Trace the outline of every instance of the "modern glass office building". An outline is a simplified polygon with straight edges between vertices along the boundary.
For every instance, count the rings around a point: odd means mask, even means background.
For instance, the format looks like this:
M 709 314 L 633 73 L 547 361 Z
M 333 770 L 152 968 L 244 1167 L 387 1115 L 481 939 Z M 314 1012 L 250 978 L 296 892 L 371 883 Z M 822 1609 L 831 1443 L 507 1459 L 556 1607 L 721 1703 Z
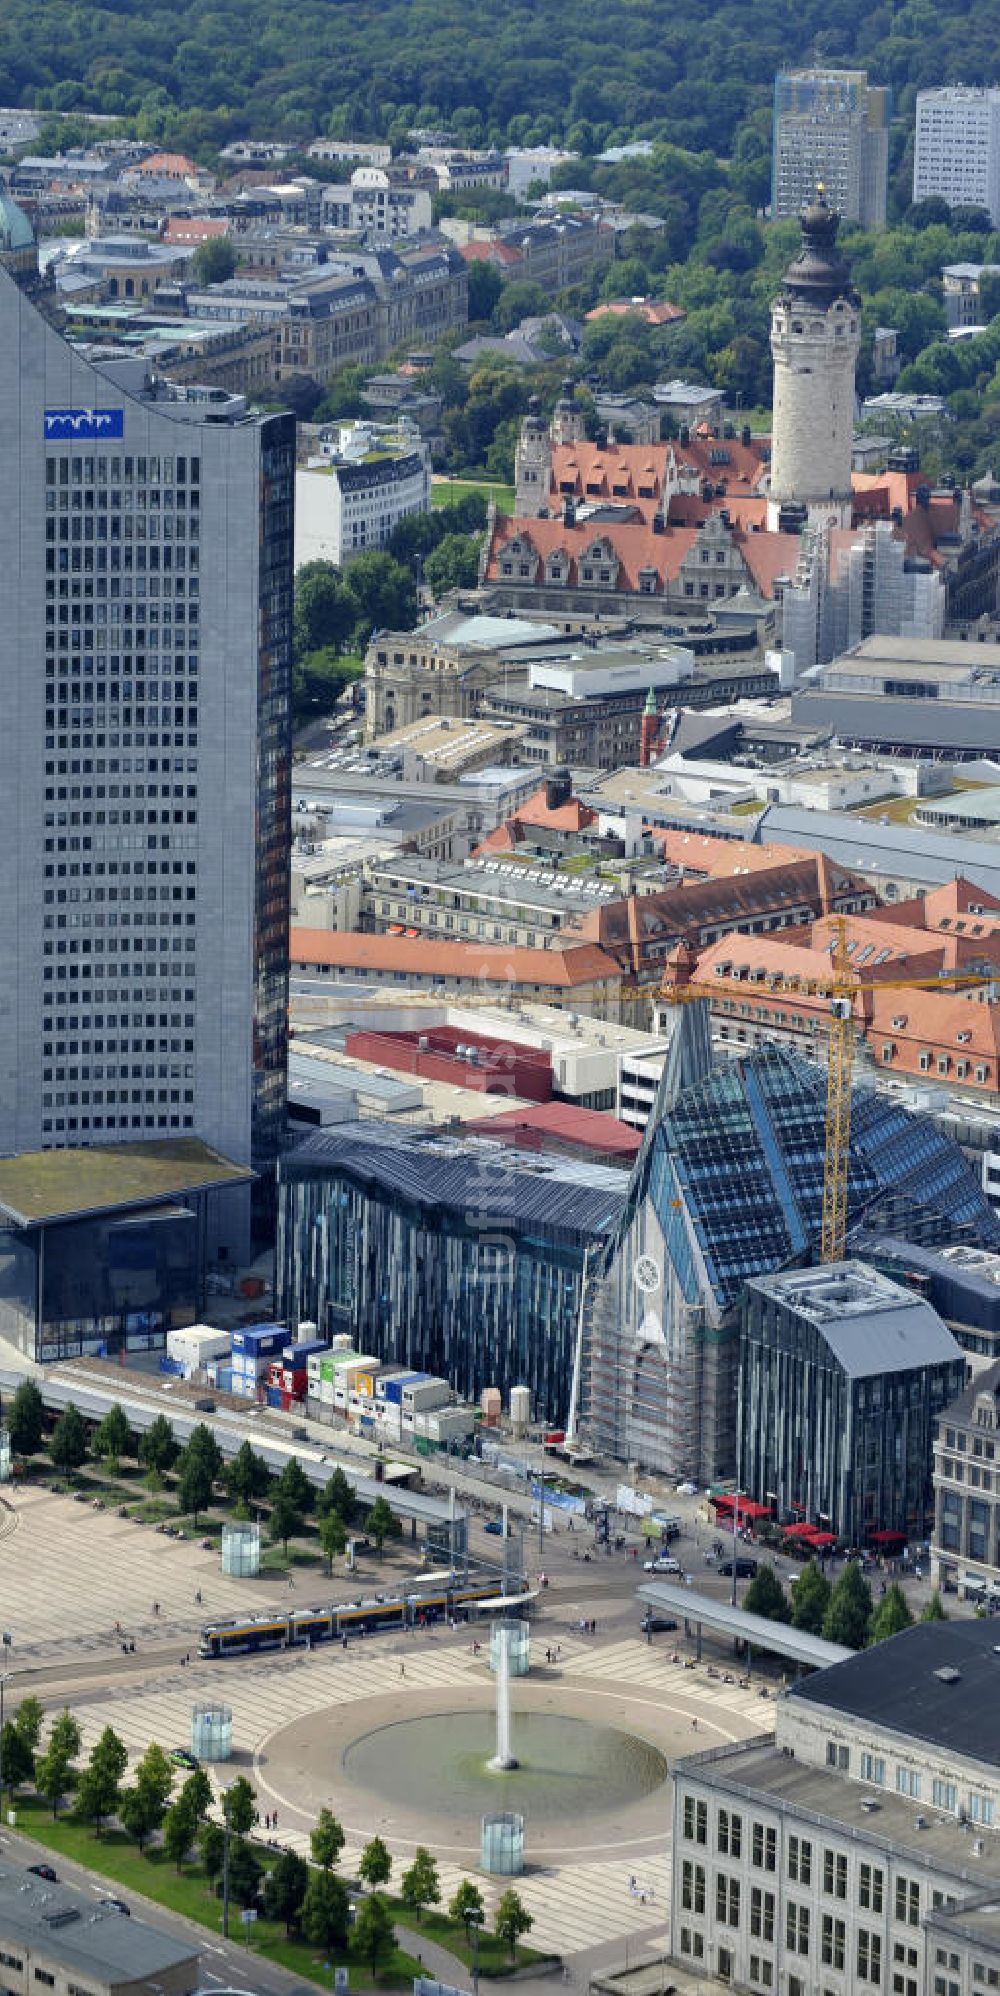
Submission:
M 0 644 L 5 723 L 0 738 L 0 931 L 0 1154 L 195 1135 L 269 1181 L 283 1128 L 286 1080 L 292 538 L 294 423 L 290 416 L 254 416 L 241 397 L 154 380 L 138 356 L 94 363 L 64 340 L 7 271 L 0 271 L 0 453 L 7 472 L 0 490 L 0 524 L 7 553 Z M 246 1192 L 238 1196 L 218 1244 L 237 1256 L 246 1248 Z
M 684 1007 L 619 1228 L 600 1275 L 588 1288 L 577 1380 L 577 1416 L 595 1445 L 611 1455 L 706 1481 L 735 1473 L 739 1357 L 738 1306 L 747 1281 L 786 1266 L 810 1263 L 819 1253 L 824 1166 L 826 1078 L 823 1069 L 782 1047 L 766 1048 L 714 1066 L 701 1005 Z M 959 1147 L 928 1118 L 915 1116 L 881 1093 L 860 1085 L 854 1095 L 848 1184 L 850 1225 L 926 1243 L 1000 1244 L 1000 1227 Z
M 772 1501 L 779 1520 L 815 1523 L 853 1545 L 866 1545 L 878 1531 L 900 1531 L 909 1539 L 921 1539 L 933 1524 L 932 1446 L 938 1417 L 965 1384 L 966 1365 L 962 1350 L 931 1304 L 874 1270 L 854 1261 L 784 1272 L 750 1281 L 745 1292 L 741 1329 L 737 1476 L 740 1489 L 759 1501 Z
M 365 1122 L 311 1136 L 280 1163 L 276 1276 L 278 1316 L 291 1325 L 311 1320 L 323 1337 L 346 1331 L 356 1344 L 386 1361 L 445 1376 L 462 1397 L 475 1399 L 484 1387 L 528 1385 L 536 1418 L 563 1425 L 566 1420 L 586 1258 L 602 1249 L 621 1215 L 628 1180 L 619 1169 L 498 1148 L 486 1142 Z

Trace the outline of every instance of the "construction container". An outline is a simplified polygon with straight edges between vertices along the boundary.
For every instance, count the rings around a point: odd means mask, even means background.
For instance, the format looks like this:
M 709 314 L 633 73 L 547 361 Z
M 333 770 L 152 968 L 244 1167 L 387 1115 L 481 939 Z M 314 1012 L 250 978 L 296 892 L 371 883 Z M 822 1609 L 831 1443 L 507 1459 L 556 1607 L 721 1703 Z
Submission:
M 495 1387 L 488 1387 L 482 1390 L 480 1401 L 484 1423 L 491 1428 L 498 1425 L 500 1420 L 502 1403 L 499 1389 Z
M 412 1383 L 403 1386 L 401 1400 L 404 1413 L 411 1412 L 415 1414 L 450 1405 L 452 1392 L 448 1382 L 440 1378 L 426 1375 Z
M 190 1370 L 203 1369 L 209 1361 L 227 1355 L 231 1348 L 231 1336 L 229 1332 L 199 1323 L 182 1329 L 168 1330 L 166 1341 L 166 1350 L 169 1357 L 180 1362 L 182 1366 Z

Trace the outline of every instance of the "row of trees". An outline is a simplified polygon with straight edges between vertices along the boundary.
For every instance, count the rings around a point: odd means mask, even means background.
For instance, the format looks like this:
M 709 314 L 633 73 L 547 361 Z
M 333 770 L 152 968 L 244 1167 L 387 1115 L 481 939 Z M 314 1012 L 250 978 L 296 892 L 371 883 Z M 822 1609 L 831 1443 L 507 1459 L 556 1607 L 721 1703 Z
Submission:
M 913 1616 L 900 1586 L 893 1582 L 876 1602 L 858 1561 L 848 1561 L 833 1585 L 815 1560 L 810 1560 L 790 1586 L 790 1598 L 771 1563 L 762 1564 L 748 1587 L 743 1604 L 746 1610 L 851 1648 L 859 1649 L 884 1640 L 912 1625 Z M 945 1619 L 938 1592 L 933 1593 L 921 1617 L 926 1620 Z
M 31 1785 L 56 1816 L 71 1795 L 74 1817 L 101 1837 L 115 1821 L 144 1854 L 159 1837 L 165 1857 L 180 1871 L 196 1855 L 209 1882 L 216 1890 L 227 1867 L 229 1892 L 237 1903 L 248 1907 L 260 1899 L 264 1915 L 326 1950 L 351 1943 L 375 1973 L 396 1942 L 393 1913 L 383 1890 L 392 1877 L 393 1856 L 377 1834 L 362 1849 L 356 1876 L 368 1890 L 353 1914 L 348 1887 L 335 1873 L 346 1841 L 343 1826 L 326 1806 L 310 1832 L 311 1865 L 295 1851 L 283 1850 L 271 1867 L 263 1863 L 251 1836 L 259 1820 L 256 1792 L 243 1774 L 226 1789 L 223 1805 L 230 1849 L 226 1852 L 226 1826 L 211 1817 L 212 1785 L 202 1769 L 190 1771 L 172 1800 L 176 1771 L 165 1751 L 155 1741 L 144 1750 L 127 1785 L 128 1749 L 110 1725 L 105 1727 L 82 1768 L 76 1764 L 81 1748 L 80 1724 L 67 1708 L 57 1715 L 42 1746 L 43 1711 L 38 1699 L 27 1697 L 3 1730 L 3 1786 L 6 1793 Z M 427 1847 L 418 1846 L 398 1885 L 401 1904 L 421 1922 L 425 1911 L 440 1904 L 442 1894 L 437 1863 Z M 533 1922 L 515 1891 L 507 1891 L 497 1905 L 493 1930 L 514 1957 L 517 1943 Z M 449 1903 L 449 1914 L 469 1932 L 485 1923 L 485 1908 L 478 1887 L 464 1880 Z
M 249 1516 L 251 1505 L 267 1504 L 271 1539 L 286 1548 L 315 1512 L 320 1547 L 331 1571 L 333 1560 L 343 1554 L 359 1507 L 343 1469 L 335 1468 L 321 1491 L 310 1481 L 296 1457 L 290 1457 L 277 1475 L 247 1439 L 227 1465 L 210 1427 L 200 1422 L 182 1448 L 166 1415 L 157 1415 L 146 1432 L 136 1437 L 120 1404 L 116 1402 L 92 1432 L 72 1402 L 58 1418 L 47 1446 L 54 1466 L 71 1476 L 92 1456 L 116 1475 L 123 1456 L 134 1455 L 146 1471 L 147 1488 L 162 1491 L 167 1475 L 175 1475 L 178 1510 L 197 1522 L 220 1485 L 239 1516 Z M 7 1425 L 16 1454 L 28 1458 L 41 1448 L 44 1435 L 44 1410 L 41 1394 L 32 1380 L 19 1385 L 8 1410 Z M 401 1523 L 381 1493 L 367 1512 L 366 1528 L 382 1555 L 386 1540 L 400 1535 Z

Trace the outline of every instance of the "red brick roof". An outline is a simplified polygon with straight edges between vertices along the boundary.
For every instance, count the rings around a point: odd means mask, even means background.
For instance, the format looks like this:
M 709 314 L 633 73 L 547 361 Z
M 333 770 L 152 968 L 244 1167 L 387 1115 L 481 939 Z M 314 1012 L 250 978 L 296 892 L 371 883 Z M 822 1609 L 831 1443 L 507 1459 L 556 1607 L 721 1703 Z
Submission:
M 854 896 L 871 899 L 871 889 L 842 868 L 831 865 L 820 856 L 810 857 L 750 873 L 673 885 L 650 894 L 638 894 L 603 904 L 567 922 L 560 934 L 567 940 L 586 937 L 615 955 L 624 967 L 636 975 L 662 963 L 670 947 L 681 938 L 698 945 L 714 932 L 732 932 L 772 915 L 789 915 L 808 909 L 817 914 Z
M 639 593 L 644 569 L 655 575 L 660 587 L 677 580 L 684 557 L 694 548 L 698 537 L 697 527 L 670 527 L 659 533 L 641 519 L 619 523 L 584 519 L 569 527 L 560 519 L 519 518 L 497 513 L 487 563 L 487 578 L 494 581 L 505 579 L 500 565 L 504 546 L 518 539 L 526 549 L 521 558 L 531 561 L 532 573 L 521 581 L 544 582 L 544 564 L 553 554 L 564 553 L 569 563 L 567 587 L 588 587 L 588 579 L 581 574 L 581 565 L 589 550 L 601 544 L 610 549 L 616 572 L 612 586 L 620 591 Z M 765 532 L 745 533 L 735 528 L 732 537 L 748 569 L 750 580 L 761 595 L 771 599 L 779 576 L 793 576 L 800 547 L 798 536 Z M 652 517 L 657 501 L 650 501 L 644 510 Z
M 515 1108 L 491 1118 L 477 1119 L 465 1124 L 467 1130 L 526 1149 L 571 1148 L 631 1161 L 638 1153 L 642 1140 L 639 1132 L 608 1113 L 568 1103 L 555 1101 L 526 1108 Z
M 478 981 L 531 986 L 571 987 L 618 980 L 621 974 L 614 958 L 588 940 L 547 949 L 441 941 L 432 938 L 361 934 L 351 931 L 331 931 L 293 926 L 290 933 L 290 957 L 293 965 L 408 973 L 418 977 L 463 978 L 473 985 Z
M 162 175 L 187 177 L 198 175 L 200 170 L 196 163 L 183 154 L 160 151 L 149 156 L 132 167 L 131 172 L 139 174 Z
M 811 857 L 806 850 L 772 842 L 759 845 L 744 841 L 680 830 L 648 827 L 649 836 L 663 848 L 664 858 L 692 877 L 714 878 L 771 869 L 775 866 Z

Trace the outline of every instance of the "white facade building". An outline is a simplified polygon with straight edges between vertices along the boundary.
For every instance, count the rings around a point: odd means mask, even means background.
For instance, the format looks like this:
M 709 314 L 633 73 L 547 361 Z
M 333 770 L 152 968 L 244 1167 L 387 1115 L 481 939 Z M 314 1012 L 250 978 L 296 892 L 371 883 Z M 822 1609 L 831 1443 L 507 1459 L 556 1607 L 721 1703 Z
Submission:
M 996 1723 L 994 1622 L 927 1622 L 800 1681 L 778 1700 L 775 1735 L 706 1750 L 675 1765 L 671 1951 L 681 1964 L 741 1990 L 785 1996 L 860 1996 L 871 1988 L 907 1996 L 973 1996 L 1000 1985 L 1000 1739 Z
M 295 567 L 320 559 L 340 566 L 353 555 L 386 545 L 400 520 L 410 514 L 431 510 L 431 458 L 425 441 L 416 430 L 386 432 L 371 424 L 345 426 L 329 453 L 296 470 Z
M 917 93 L 913 189 L 914 202 L 938 195 L 950 205 L 975 205 L 987 209 L 994 227 L 1000 226 L 1000 88 L 978 88 L 958 85 Z
M 777 530 L 785 507 L 805 508 L 810 520 L 826 518 L 839 525 L 850 525 L 852 502 L 851 479 L 856 367 L 861 335 L 861 304 L 836 242 L 839 217 L 821 194 L 802 216 L 802 249 L 788 269 L 772 308 L 771 345 L 774 362 L 773 430 L 768 525 Z

